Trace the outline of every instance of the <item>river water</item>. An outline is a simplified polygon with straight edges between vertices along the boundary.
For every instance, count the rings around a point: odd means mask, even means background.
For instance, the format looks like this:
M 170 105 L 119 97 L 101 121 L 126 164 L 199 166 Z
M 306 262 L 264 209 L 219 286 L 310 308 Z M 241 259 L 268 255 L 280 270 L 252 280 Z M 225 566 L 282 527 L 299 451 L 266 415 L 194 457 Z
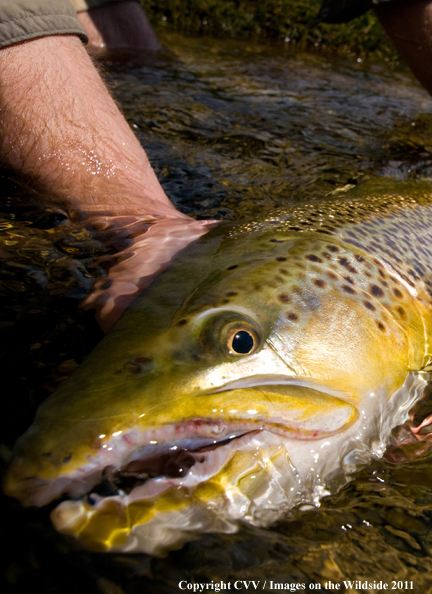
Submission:
M 278 207 L 339 192 L 375 175 L 401 180 L 431 177 L 432 165 L 432 101 L 407 73 L 390 71 L 383 65 L 348 62 L 326 55 L 293 53 L 284 48 L 216 40 L 186 38 L 168 33 L 163 40 L 173 55 L 151 65 L 116 68 L 108 72 L 109 85 L 149 156 L 166 191 L 179 209 L 198 218 L 239 219 Z M 415 445 L 393 450 L 389 460 L 376 461 L 337 494 L 325 499 L 319 509 L 300 509 L 270 530 L 243 527 L 236 536 L 208 535 L 161 560 L 141 555 L 123 556 L 86 553 L 56 534 L 49 524 L 48 510 L 22 510 L 17 503 L 3 499 L 2 541 L 8 550 L 2 556 L 7 591 L 40 593 L 92 591 L 106 594 L 150 592 L 156 594 L 180 592 L 178 583 L 231 583 L 253 580 L 270 592 L 270 583 L 304 584 L 308 592 L 330 580 L 341 585 L 339 591 L 358 592 L 376 591 L 363 583 L 345 586 L 343 580 L 383 581 L 403 592 L 432 593 L 432 473 L 428 448 Z M 90 312 L 81 311 L 78 304 L 96 278 L 104 273 L 96 258 L 108 250 L 87 229 L 71 225 L 53 208 L 43 208 L 43 197 L 36 197 L 4 170 L 0 211 L 0 307 L 2 402 L 0 454 L 5 465 L 14 442 L 30 423 L 38 405 L 82 360 L 102 336 Z M 429 411 L 427 401 L 417 412 L 419 419 Z

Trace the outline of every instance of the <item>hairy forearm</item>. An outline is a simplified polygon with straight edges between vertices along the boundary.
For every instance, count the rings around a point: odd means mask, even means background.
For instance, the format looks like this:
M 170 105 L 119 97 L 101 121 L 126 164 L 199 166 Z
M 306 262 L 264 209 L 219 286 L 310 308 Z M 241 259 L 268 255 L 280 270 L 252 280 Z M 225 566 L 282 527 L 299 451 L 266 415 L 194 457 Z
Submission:
M 138 213 L 160 216 L 183 217 L 174 208 L 160 186 L 141 146 L 110 96 L 79 39 L 74 36 L 50 36 L 19 44 L 0 50 L 0 116 L 1 136 L 0 155 L 4 164 L 21 173 L 49 198 L 68 210 L 72 216 L 79 218 L 106 211 L 115 214 Z

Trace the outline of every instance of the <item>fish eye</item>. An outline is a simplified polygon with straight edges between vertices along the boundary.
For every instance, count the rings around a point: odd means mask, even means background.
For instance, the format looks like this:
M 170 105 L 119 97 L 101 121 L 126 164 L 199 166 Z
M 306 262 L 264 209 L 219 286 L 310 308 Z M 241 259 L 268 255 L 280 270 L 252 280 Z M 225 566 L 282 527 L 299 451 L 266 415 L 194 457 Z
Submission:
M 261 338 L 262 332 L 255 322 L 240 313 L 235 312 L 224 312 L 222 315 L 216 316 L 209 320 L 201 332 L 200 339 L 200 344 L 208 353 L 220 351 L 224 356 L 239 357 L 250 355 L 256 351 L 261 345 Z
M 228 336 L 227 345 L 229 352 L 236 354 L 248 354 L 252 352 L 257 344 L 257 336 L 249 330 L 234 330 L 234 332 L 231 332 L 229 338 Z
M 254 327 L 249 323 L 245 321 L 240 321 L 238 320 L 227 324 L 222 329 L 220 336 L 221 345 L 224 352 L 229 355 L 234 356 L 250 355 L 260 346 L 260 339 L 258 334 Z

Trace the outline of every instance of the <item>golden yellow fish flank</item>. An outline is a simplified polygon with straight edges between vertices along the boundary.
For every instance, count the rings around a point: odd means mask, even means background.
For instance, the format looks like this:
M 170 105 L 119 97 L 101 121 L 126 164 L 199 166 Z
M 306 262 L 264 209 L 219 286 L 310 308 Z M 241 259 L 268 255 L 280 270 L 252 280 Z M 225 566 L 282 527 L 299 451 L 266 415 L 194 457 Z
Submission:
M 162 554 L 208 531 L 234 532 L 239 520 L 266 527 L 299 502 L 319 505 L 320 498 L 341 486 L 355 470 L 383 452 L 392 428 L 405 420 L 409 408 L 421 393 L 430 356 L 432 276 L 430 270 L 432 235 L 429 220 L 432 210 L 431 186 L 422 182 L 391 185 L 374 181 L 319 203 L 293 206 L 255 223 L 222 224 L 189 248 L 130 308 L 80 367 L 40 408 L 33 424 L 17 444 L 4 491 L 27 505 L 41 506 L 61 498 L 51 517 L 58 531 L 75 536 L 90 550 Z

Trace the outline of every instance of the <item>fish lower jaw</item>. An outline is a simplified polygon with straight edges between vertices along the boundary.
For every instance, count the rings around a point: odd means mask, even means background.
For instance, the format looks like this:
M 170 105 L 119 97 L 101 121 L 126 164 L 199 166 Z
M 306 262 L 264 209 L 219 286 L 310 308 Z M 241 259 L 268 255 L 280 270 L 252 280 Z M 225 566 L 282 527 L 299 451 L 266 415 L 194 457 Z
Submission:
M 63 534 L 77 538 L 85 549 L 95 551 L 140 552 L 159 555 L 180 547 L 186 542 L 195 539 L 202 531 L 232 533 L 238 530 L 237 520 L 244 520 L 257 525 L 267 525 L 270 517 L 275 520 L 288 508 L 284 486 L 286 481 L 292 481 L 292 472 L 282 438 L 266 431 L 251 431 L 216 447 L 203 448 L 195 454 L 200 457 L 185 476 L 176 478 L 157 477 L 134 487 L 130 492 L 103 496 L 93 493 L 79 500 L 67 500 L 60 503 L 51 513 L 51 520 L 55 528 Z M 265 498 L 266 517 L 261 520 L 255 497 Z M 267 459 L 267 455 L 278 458 L 284 468 L 278 469 Z M 265 493 L 257 494 L 254 478 L 257 480 L 259 490 L 264 488 Z M 269 473 L 276 473 L 268 485 Z M 276 491 L 274 499 L 270 491 Z

